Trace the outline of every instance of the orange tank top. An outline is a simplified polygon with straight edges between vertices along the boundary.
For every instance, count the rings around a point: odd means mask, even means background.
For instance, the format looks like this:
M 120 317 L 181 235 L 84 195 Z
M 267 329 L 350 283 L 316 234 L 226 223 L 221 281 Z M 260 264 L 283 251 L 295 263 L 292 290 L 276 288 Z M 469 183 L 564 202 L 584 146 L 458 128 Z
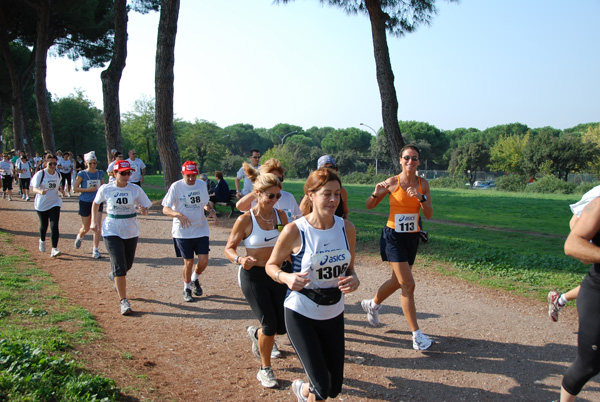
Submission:
M 410 197 L 400 185 L 400 175 L 398 175 L 398 184 L 397 188 L 389 197 L 390 212 L 386 226 L 399 232 L 404 232 L 408 233 L 413 232 L 417 232 L 420 230 L 418 221 L 421 205 L 416 197 Z M 423 194 L 420 177 L 418 177 L 418 187 L 419 193 Z

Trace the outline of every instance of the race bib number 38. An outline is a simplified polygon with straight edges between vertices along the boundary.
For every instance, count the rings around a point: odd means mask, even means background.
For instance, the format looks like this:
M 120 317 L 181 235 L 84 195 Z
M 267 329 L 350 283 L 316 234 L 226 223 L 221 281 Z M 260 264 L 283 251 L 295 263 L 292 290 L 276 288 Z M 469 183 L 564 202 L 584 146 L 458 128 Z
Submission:
M 399 233 L 410 233 L 418 231 L 418 223 L 419 213 L 412 213 L 410 214 L 396 214 L 394 219 L 395 225 L 395 231 Z

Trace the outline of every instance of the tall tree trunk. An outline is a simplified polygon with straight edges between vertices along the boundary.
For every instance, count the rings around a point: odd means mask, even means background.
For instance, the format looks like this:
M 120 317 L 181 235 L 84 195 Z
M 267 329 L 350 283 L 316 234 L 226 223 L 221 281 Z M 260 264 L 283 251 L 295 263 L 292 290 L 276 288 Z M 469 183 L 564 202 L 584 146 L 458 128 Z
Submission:
M 376 72 L 382 106 L 382 113 L 383 125 L 389 151 L 395 173 L 399 173 L 401 169 L 400 158 L 400 151 L 404 144 L 398 122 L 398 105 L 397 96 L 394 84 L 394 75 L 392 69 L 387 42 L 385 22 L 390 17 L 382 10 L 380 0 L 365 0 L 371 23 L 375 61 L 376 63 Z
M 34 90 L 36 101 L 38 117 L 40 123 L 41 133 L 44 149 L 52 152 L 56 152 L 52 125 L 47 94 L 46 80 L 47 66 L 47 55 L 49 43 L 49 30 L 50 0 L 40 0 L 39 2 L 36 40 L 35 51 L 35 73 Z
M 111 150 L 116 149 L 124 152 L 123 147 L 120 122 L 120 109 L 119 94 L 120 80 L 126 63 L 127 51 L 127 25 L 128 21 L 127 8 L 127 0 L 115 0 L 114 5 L 114 16 L 115 32 L 113 54 L 111 62 L 107 69 L 101 73 L 105 129 L 106 152 L 108 164 L 112 159 Z
M 174 73 L 174 54 L 178 17 L 180 5 L 180 0 L 162 0 L 157 42 L 155 81 L 155 96 L 156 102 L 155 127 L 159 154 L 164 173 L 165 188 L 169 188 L 172 183 L 180 179 L 180 156 L 174 134 L 173 119 Z

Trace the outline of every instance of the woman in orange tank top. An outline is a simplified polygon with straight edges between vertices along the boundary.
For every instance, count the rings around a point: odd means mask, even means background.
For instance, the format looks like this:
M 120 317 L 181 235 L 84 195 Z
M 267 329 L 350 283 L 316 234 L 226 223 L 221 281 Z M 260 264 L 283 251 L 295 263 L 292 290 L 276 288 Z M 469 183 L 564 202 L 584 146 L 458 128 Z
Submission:
M 383 228 L 380 243 L 382 260 L 389 262 L 392 268 L 391 278 L 382 284 L 373 299 L 368 299 L 361 302 L 362 307 L 367 314 L 368 321 L 373 326 L 379 326 L 379 309 L 384 301 L 401 288 L 401 305 L 408 324 L 413 334 L 413 348 L 417 350 L 427 350 L 434 342 L 418 328 L 414 297 L 415 283 L 412 273 L 412 268 L 416 256 L 419 240 L 419 215 L 422 208 L 425 217 L 430 219 L 433 214 L 429 185 L 425 179 L 417 176 L 417 171 L 420 160 L 420 151 L 415 145 L 407 145 L 401 149 L 401 157 L 402 173 L 377 184 L 372 194 L 366 201 L 366 209 L 373 209 L 389 194 L 390 211 L 386 226 Z

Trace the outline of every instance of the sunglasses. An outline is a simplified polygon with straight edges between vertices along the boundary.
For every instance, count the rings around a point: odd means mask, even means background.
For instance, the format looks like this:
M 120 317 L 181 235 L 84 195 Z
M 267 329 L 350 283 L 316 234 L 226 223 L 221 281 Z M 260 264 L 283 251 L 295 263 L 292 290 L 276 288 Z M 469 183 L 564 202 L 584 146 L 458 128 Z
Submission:
M 271 201 L 274 197 L 275 198 L 279 200 L 281 198 L 282 194 L 280 193 L 275 194 L 271 193 L 264 192 L 266 193 L 264 193 Z
M 48 166 L 55 166 L 58 164 L 55 162 L 50 162 L 52 163 L 48 163 Z
M 409 155 L 401 157 L 406 161 L 409 161 L 411 159 L 414 161 L 418 161 L 419 159 L 419 157 L 417 156 L 407 156 Z
M 256 159 L 260 159 L 260 156 L 251 156 L 251 158 Z
M 127 176 L 131 175 L 131 171 L 119 171 L 119 174 L 123 176 Z

